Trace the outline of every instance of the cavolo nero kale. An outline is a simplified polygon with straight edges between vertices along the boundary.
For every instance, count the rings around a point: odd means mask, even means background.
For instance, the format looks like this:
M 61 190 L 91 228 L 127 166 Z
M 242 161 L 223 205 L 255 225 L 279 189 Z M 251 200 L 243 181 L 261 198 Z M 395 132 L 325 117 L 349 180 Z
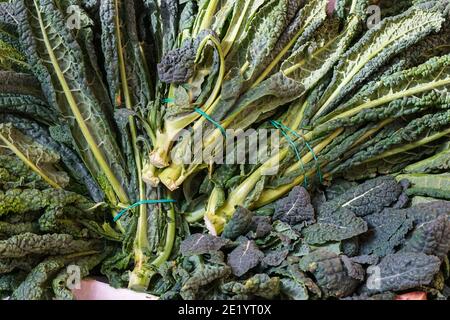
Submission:
M 161 267 L 161 277 L 155 280 L 155 288 L 164 288 L 165 293 L 155 290 L 154 294 L 162 294 L 162 298 L 205 299 L 267 299 L 280 298 L 301 300 L 324 298 L 369 299 L 394 299 L 396 294 L 411 289 L 423 290 L 438 298 L 443 298 L 442 290 L 434 280 L 442 276 L 449 281 L 442 266 L 447 261 L 450 247 L 450 203 L 440 200 L 421 205 L 409 206 L 409 199 L 406 195 L 408 185 L 404 180 L 397 182 L 394 177 L 384 176 L 360 184 L 340 181 L 340 184 L 349 188 L 331 188 L 326 190 L 323 201 L 312 201 L 307 191 L 301 187 L 295 188 L 287 197 L 282 199 L 266 210 L 252 212 L 243 208 L 238 208 L 221 236 L 197 233 L 187 237 L 182 243 L 180 249 L 181 256 L 174 262 L 169 262 Z M 271 226 L 268 233 L 257 236 L 254 231 L 258 225 L 268 221 Z M 348 250 L 350 242 L 356 242 L 356 250 Z M 267 210 L 272 211 L 272 217 L 266 216 Z
M 41 173 L 54 171 L 60 160 L 53 151 L 20 133 L 21 139 L 10 139 L 11 135 L 4 141 L 11 141 L 10 148 L 0 150 L 0 263 L 1 295 L 20 300 L 31 299 L 74 299 L 66 282 L 61 282 L 57 285 L 51 283 L 63 278 L 63 274 L 68 272 L 66 268 L 71 265 L 80 267 L 82 277 L 86 276 L 118 248 L 123 235 L 113 229 L 106 209 L 103 205 L 97 206 L 85 195 L 65 190 L 60 187 L 50 186 Z M 52 175 L 47 175 L 54 181 L 63 181 L 67 184 L 76 179 L 60 169 Z M 25 160 L 33 164 L 36 170 L 32 170 Z M 27 155 L 23 160 L 18 154 Z M 64 180 L 54 178 L 63 175 Z M 6 127 L 10 133 L 11 127 Z
M 369 0 L 103 0 L 0 0 L 0 296 L 15 299 L 75 299 L 67 284 L 69 265 L 79 265 L 82 278 L 92 274 L 106 276 L 112 286 L 154 293 L 162 299 L 393 299 L 401 293 L 417 289 L 436 299 L 449 298 L 450 205 L 449 145 L 450 125 L 450 4 L 448 0 L 373 1 Z M 224 130 L 271 129 L 274 123 L 283 132 L 279 150 L 248 165 L 223 164 L 215 157 Z M 369 6 L 375 4 L 381 8 L 381 22 L 369 26 Z M 189 141 L 201 131 L 207 137 L 197 146 Z M 155 205 L 143 202 L 164 199 L 177 204 Z M 190 153 L 193 159 L 188 164 L 176 161 Z M 275 165 L 280 169 L 276 175 L 266 175 Z M 73 27 L 73 7 L 80 18 Z M 118 212 L 137 204 L 118 218 Z

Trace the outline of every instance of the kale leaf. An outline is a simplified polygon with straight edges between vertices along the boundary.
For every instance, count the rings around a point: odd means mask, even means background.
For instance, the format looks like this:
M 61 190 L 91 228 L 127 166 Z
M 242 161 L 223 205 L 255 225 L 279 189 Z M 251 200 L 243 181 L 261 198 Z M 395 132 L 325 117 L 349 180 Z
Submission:
M 222 236 L 229 239 L 233 240 L 247 233 L 252 225 L 253 219 L 253 212 L 243 207 L 237 207 L 236 210 L 231 219 L 225 227 Z
M 319 214 L 323 211 L 333 211 L 341 208 L 345 208 L 352 211 L 355 214 L 360 217 L 379 212 L 396 202 L 403 190 L 402 186 L 398 184 L 394 177 L 390 176 L 382 176 L 363 183 L 350 189 L 337 198 L 324 204 L 321 208 L 321 212 Z
M 217 251 L 221 249 L 230 242 L 229 240 L 211 235 L 203 234 L 193 234 L 195 235 L 188 236 L 181 244 L 180 250 L 181 254 L 185 256 L 196 255 L 200 255 L 212 252 L 213 251 Z
M 415 229 L 412 233 L 402 249 L 402 252 L 422 253 L 436 256 L 442 259 L 448 255 L 450 248 L 450 219 L 449 221 L 450 205 L 446 202 L 441 201 L 428 204 L 427 206 L 421 205 L 408 209 L 409 215 L 414 221 L 415 225 Z
M 396 253 L 384 257 L 378 265 L 369 267 L 367 271 L 368 276 L 364 289 L 370 293 L 380 293 L 388 291 L 401 291 L 414 288 L 423 285 L 429 285 L 433 280 L 434 276 L 438 273 L 441 262 L 439 258 L 434 256 L 430 256 L 422 253 Z
M 354 263 L 351 263 L 352 267 L 346 266 L 340 256 L 332 252 L 325 249 L 318 249 L 300 260 L 300 268 L 304 271 L 309 272 L 313 274 L 319 286 L 326 296 L 341 298 L 353 294 L 361 281 L 359 279 L 355 279 L 355 273 L 358 268 L 358 272 L 357 278 L 360 278 L 360 266 Z
M 330 241 L 339 241 L 352 238 L 366 232 L 367 230 L 367 225 L 365 221 L 358 217 L 351 211 L 345 208 L 342 208 L 329 214 L 324 214 L 320 213 L 317 219 L 317 223 L 310 226 L 303 230 L 302 234 L 308 244 L 323 244 Z
M 373 255 L 381 257 L 393 253 L 395 248 L 404 242 L 407 233 L 413 228 L 413 220 L 407 216 L 405 210 L 392 209 L 388 208 L 379 213 L 375 213 L 364 218 L 368 225 L 369 231 L 365 234 L 361 236 L 360 249 L 360 254 L 365 255 Z
M 265 255 L 259 250 L 254 241 L 248 240 L 241 244 L 231 252 L 228 256 L 227 262 L 231 269 L 234 275 L 239 277 L 244 275 L 250 270 L 255 267 L 261 262 Z
M 276 211 L 275 209 L 274 219 L 290 224 L 292 226 L 302 224 L 305 226 L 309 225 L 315 222 L 314 209 L 311 203 L 310 195 L 306 189 L 302 187 L 295 187 L 286 198 L 279 200 L 276 204 Z

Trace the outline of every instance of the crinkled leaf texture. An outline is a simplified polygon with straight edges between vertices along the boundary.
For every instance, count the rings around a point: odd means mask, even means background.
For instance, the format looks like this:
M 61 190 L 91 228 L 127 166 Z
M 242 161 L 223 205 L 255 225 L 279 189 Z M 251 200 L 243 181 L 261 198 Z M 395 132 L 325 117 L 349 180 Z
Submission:
M 296 300 L 308 300 L 309 298 L 308 292 L 307 288 L 303 284 L 296 281 L 292 279 L 287 278 L 283 278 L 282 280 L 281 278 L 281 289 L 282 293 L 288 297 L 289 299 Z
M 263 262 L 266 265 L 275 267 L 281 265 L 285 260 L 289 254 L 289 250 L 287 249 L 282 249 L 280 250 L 276 250 L 269 253 L 264 257 Z
M 367 279 L 365 287 L 369 293 L 379 293 L 389 291 L 401 291 L 417 287 L 423 285 L 427 285 L 431 283 L 434 277 L 439 270 L 441 262 L 439 258 L 435 256 L 431 256 L 421 253 L 397 253 L 384 257 L 378 265 L 370 267 L 366 272 L 370 275 Z
M 10 238 L 6 240 L 0 241 L 0 258 L 18 258 L 25 257 L 32 254 L 50 255 L 61 254 L 69 254 L 77 252 L 96 250 L 101 247 L 101 243 L 96 241 L 75 240 L 71 235 L 57 234 L 51 234 L 39 235 L 28 233 L 24 233 Z
M 197 268 L 190 278 L 187 279 L 182 286 L 180 293 L 182 298 L 186 300 L 193 300 L 199 297 L 200 291 L 203 287 L 208 285 L 216 280 L 227 277 L 231 272 L 230 268 L 228 266 L 207 264 L 201 268 Z
M 250 270 L 255 267 L 261 262 L 265 255 L 261 252 L 253 241 L 248 240 L 248 241 L 242 243 L 228 255 L 227 263 L 231 267 L 233 274 L 239 277 L 242 276 Z
M 382 176 L 377 178 L 367 181 L 349 190 L 337 198 L 324 204 L 320 209 L 320 214 L 324 211 L 330 211 L 335 210 L 338 208 L 345 208 L 351 211 L 360 217 L 379 212 L 396 202 L 403 190 L 401 185 L 391 176 Z
M 243 207 L 237 207 L 236 210 L 231 219 L 226 225 L 222 234 L 223 237 L 234 240 L 240 236 L 246 234 L 249 229 L 252 223 L 253 216 L 253 212 Z
M 258 297 L 266 299 L 273 299 L 280 294 L 280 279 L 277 277 L 270 277 L 266 274 L 257 274 L 252 277 L 242 282 L 229 282 L 222 286 L 222 289 L 225 291 L 236 295 L 235 298 L 247 298 L 245 299 L 251 298 Z
M 181 244 L 180 250 L 182 255 L 187 256 L 196 255 L 200 255 L 219 250 L 227 244 L 229 243 L 229 240 L 215 236 L 207 234 L 194 234 L 187 237 Z
M 360 280 L 353 278 L 353 272 L 357 269 L 359 269 L 357 273 L 361 273 L 361 266 L 355 263 L 351 263 L 353 269 L 349 274 L 349 268 L 345 265 L 340 256 L 325 249 L 318 249 L 300 260 L 300 266 L 303 271 L 311 272 L 314 276 L 319 286 L 326 296 L 336 297 L 340 298 L 353 294 L 360 283 Z
M 35 75 L 41 84 L 45 96 L 48 102 L 64 116 L 68 122 L 79 154 L 92 174 L 103 188 L 108 190 L 111 202 L 129 203 L 129 200 L 124 188 L 128 181 L 125 163 L 109 120 L 104 111 L 111 110 L 107 92 L 97 69 L 96 61 L 89 61 L 83 54 L 85 50 L 84 44 L 69 29 L 65 20 L 65 10 L 51 0 L 20 0 L 18 4 L 19 30 L 26 55 Z
M 308 227 L 302 231 L 305 241 L 309 244 L 323 244 L 332 241 L 339 241 L 352 238 L 366 232 L 367 230 L 367 224 L 363 219 L 358 217 L 351 211 L 342 207 L 333 213 L 324 215 L 320 214 L 317 220 L 317 223 Z
M 368 233 L 361 236 L 360 250 L 360 254 L 365 255 L 374 255 L 382 257 L 388 254 L 394 253 L 395 248 L 404 242 L 406 235 L 413 226 L 413 221 L 407 215 L 405 210 L 386 209 L 380 213 L 376 213 L 365 217 L 364 218 L 368 225 L 369 229 Z
M 293 226 L 301 223 L 305 225 L 309 225 L 315 222 L 314 209 L 311 203 L 311 199 L 309 193 L 305 188 L 301 187 L 295 187 L 286 198 L 279 200 L 276 204 L 276 210 L 274 215 L 274 219 L 287 223 Z
M 442 259 L 448 255 L 450 248 L 450 222 L 449 218 L 450 208 L 450 203 L 445 201 L 439 201 L 424 205 L 420 205 L 408 209 L 409 215 L 414 221 L 415 225 L 414 230 L 402 249 L 402 252 L 422 253 L 436 256 Z

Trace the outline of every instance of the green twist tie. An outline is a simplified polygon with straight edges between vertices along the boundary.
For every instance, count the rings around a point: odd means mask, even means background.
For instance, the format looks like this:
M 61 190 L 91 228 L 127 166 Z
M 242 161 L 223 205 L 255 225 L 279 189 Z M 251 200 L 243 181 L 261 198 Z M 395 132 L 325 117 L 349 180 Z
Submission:
M 174 103 L 175 101 L 175 99 L 170 98 L 166 98 L 162 100 L 164 104 L 165 103 Z
M 224 137 L 226 137 L 226 130 L 217 122 L 213 119 L 207 114 L 202 110 L 198 108 L 194 108 L 195 112 L 196 112 L 205 118 L 219 129 Z
M 320 183 L 323 183 L 323 175 L 322 175 L 320 166 L 318 158 L 314 151 L 314 150 L 310 145 L 304 138 L 303 136 L 302 136 L 292 129 L 279 122 L 275 121 L 272 121 L 275 123 L 280 127 L 288 131 L 298 138 L 304 141 L 305 144 L 308 149 L 311 153 L 316 164 L 317 169 L 317 173 L 319 177 Z
M 198 108 L 194 108 L 195 112 L 199 114 L 205 118 L 220 130 L 223 136 L 226 137 L 226 131 L 218 122 L 213 119 L 206 113 L 202 110 Z M 175 101 L 175 99 L 170 98 L 169 98 L 162 99 L 162 102 L 165 103 L 174 103 Z
M 308 185 L 308 179 L 306 173 L 305 167 L 297 147 L 294 142 L 285 131 L 282 127 L 282 125 L 276 121 L 271 120 L 271 124 L 277 129 L 280 130 L 283 135 L 289 143 L 292 149 L 294 150 L 295 154 L 301 165 L 302 170 L 304 173 L 304 186 L 307 187 Z
M 124 209 L 120 212 L 118 214 L 113 220 L 115 222 L 117 222 L 126 212 L 144 204 L 152 204 L 171 203 L 175 203 L 176 201 L 177 200 L 166 199 L 163 199 L 159 200 L 143 200 L 139 201 L 132 205 Z

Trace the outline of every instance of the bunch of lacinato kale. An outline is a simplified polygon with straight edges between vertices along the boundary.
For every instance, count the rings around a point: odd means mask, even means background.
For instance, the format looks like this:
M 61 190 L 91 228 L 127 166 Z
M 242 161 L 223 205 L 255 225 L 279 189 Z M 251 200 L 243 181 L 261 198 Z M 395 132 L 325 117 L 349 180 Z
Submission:
M 413 290 L 428 293 L 430 298 L 447 299 L 449 288 L 450 201 L 450 1 L 444 0 L 123 0 L 0 0 L 0 295 L 18 299 L 71 299 L 72 267 L 79 266 L 80 276 L 105 275 L 113 286 L 154 293 L 164 299 L 316 299 L 323 298 L 390 299 Z M 269 152 L 253 152 L 252 143 L 266 133 Z M 242 152 L 239 136 L 248 132 L 246 146 Z

